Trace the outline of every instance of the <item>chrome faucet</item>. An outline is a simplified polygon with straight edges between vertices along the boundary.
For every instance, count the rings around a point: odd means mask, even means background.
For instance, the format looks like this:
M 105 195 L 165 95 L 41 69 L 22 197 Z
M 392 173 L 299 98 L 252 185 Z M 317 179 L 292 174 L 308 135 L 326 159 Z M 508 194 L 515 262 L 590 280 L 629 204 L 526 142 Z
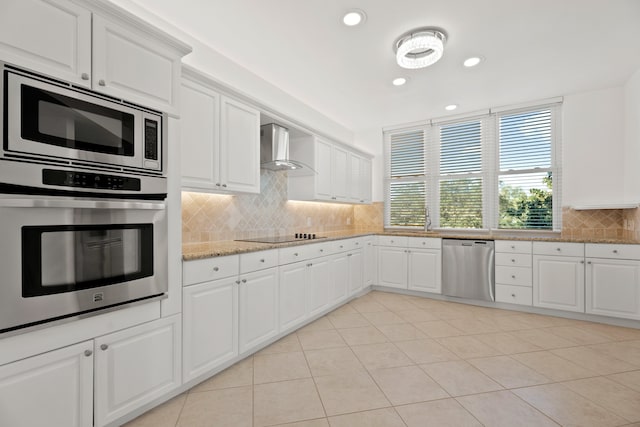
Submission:
M 424 227 L 425 231 L 431 231 L 432 229 L 431 225 L 431 221 L 429 207 L 426 207 L 425 210 L 425 216 Z

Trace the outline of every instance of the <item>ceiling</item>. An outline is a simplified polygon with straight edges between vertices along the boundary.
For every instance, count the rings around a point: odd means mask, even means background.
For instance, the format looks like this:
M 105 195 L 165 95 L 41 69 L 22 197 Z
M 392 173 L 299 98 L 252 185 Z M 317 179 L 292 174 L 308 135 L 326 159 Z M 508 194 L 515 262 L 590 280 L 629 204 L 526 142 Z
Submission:
M 263 0 L 132 0 L 303 102 L 351 130 L 356 131 L 525 102 L 590 90 L 623 85 L 635 70 L 640 69 L 640 1 L 635 0 Z M 404 70 L 395 63 L 392 43 L 405 31 L 424 26 L 441 27 L 449 34 L 443 58 L 433 66 L 419 70 Z M 366 23 L 357 27 L 345 27 L 341 21 L 342 14 L 353 7 L 366 11 Z M 486 60 L 475 68 L 468 69 L 462 66 L 463 59 L 480 54 Z M 394 87 L 391 80 L 401 75 L 410 79 L 404 87 Z M 459 108 L 451 114 L 443 109 L 447 104 L 458 104 Z

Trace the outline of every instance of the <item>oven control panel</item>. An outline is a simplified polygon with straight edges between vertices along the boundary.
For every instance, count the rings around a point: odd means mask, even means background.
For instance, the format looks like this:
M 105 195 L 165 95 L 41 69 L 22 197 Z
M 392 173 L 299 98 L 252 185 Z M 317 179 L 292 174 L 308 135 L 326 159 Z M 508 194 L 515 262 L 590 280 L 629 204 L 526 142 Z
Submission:
M 57 186 L 86 188 L 110 190 L 141 191 L 141 185 L 140 179 L 113 175 L 61 170 L 47 169 L 43 169 L 42 173 L 43 177 L 43 184 Z

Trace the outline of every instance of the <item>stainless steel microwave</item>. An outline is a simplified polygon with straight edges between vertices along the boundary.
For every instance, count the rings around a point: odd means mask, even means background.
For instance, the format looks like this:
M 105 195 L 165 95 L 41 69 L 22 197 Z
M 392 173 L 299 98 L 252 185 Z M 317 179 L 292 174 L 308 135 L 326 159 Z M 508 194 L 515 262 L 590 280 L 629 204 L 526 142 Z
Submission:
M 167 115 L 78 87 L 2 63 L 2 115 L 4 135 L 0 159 L 122 172 L 123 173 L 165 176 L 163 146 Z

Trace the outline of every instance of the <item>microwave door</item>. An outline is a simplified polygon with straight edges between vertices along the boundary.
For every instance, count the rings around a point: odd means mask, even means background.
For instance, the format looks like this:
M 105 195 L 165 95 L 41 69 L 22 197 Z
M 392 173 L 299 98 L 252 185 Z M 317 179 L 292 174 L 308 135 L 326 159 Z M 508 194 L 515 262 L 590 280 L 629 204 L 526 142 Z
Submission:
M 6 90 L 7 102 L 8 151 L 17 154 L 91 162 L 135 168 L 143 168 L 143 148 L 141 143 L 143 135 L 142 111 L 68 88 L 13 73 L 8 73 Z

